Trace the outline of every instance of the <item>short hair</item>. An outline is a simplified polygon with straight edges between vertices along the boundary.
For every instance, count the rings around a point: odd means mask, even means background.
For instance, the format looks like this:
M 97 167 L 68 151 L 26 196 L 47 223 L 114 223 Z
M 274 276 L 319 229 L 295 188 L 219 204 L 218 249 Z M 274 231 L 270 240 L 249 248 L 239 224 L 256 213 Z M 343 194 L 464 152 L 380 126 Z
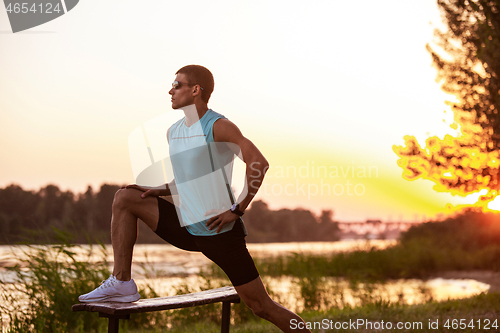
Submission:
M 187 77 L 188 83 L 194 85 L 198 84 L 202 88 L 201 93 L 202 91 L 201 97 L 204 102 L 208 103 L 211 95 L 214 89 L 214 79 L 212 73 L 206 68 L 202 66 L 198 65 L 188 65 L 179 69 L 175 74 L 183 74 Z

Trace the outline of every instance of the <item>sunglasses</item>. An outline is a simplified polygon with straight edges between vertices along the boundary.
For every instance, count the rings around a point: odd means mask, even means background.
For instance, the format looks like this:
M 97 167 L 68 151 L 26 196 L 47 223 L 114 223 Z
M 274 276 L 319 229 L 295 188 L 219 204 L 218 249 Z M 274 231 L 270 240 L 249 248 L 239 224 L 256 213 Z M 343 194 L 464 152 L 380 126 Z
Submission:
M 172 88 L 178 90 L 176 89 L 180 89 L 183 88 L 181 87 L 185 85 L 189 86 L 193 86 L 197 84 L 192 84 L 176 81 L 175 80 L 172 84 Z M 200 85 L 200 89 L 203 90 L 203 89 Z

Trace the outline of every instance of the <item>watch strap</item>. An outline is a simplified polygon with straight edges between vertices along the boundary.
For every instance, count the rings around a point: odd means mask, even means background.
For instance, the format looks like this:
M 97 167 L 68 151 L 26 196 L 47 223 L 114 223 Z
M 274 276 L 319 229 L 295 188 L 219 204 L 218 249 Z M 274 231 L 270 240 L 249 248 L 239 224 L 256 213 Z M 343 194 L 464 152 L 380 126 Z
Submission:
M 231 208 L 231 212 L 232 212 L 239 216 L 243 216 L 244 214 L 244 212 L 239 209 L 239 204 L 234 204 Z

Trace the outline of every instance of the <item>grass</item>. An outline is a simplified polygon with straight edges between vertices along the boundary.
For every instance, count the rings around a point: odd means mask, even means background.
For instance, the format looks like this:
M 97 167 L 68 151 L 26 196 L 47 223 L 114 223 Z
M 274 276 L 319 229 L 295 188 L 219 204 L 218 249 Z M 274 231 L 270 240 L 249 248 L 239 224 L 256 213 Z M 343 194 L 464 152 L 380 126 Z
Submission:
M 412 330 L 410 331 L 445 332 L 453 331 L 446 328 L 444 325 L 447 319 L 466 319 L 467 321 L 488 318 L 493 320 L 499 317 L 500 309 L 500 294 L 496 293 L 490 294 L 483 294 L 466 299 L 458 300 L 451 300 L 443 302 L 429 302 L 417 305 L 391 304 L 380 302 L 367 304 L 359 307 L 339 309 L 340 308 L 333 308 L 323 313 L 307 312 L 303 314 L 306 321 L 317 321 L 327 318 L 339 322 L 362 319 L 374 322 L 377 321 L 392 322 L 395 326 L 397 322 L 409 323 L 418 322 L 423 323 L 424 330 Z M 434 322 L 439 320 L 439 330 L 428 329 L 429 321 Z M 366 330 L 352 330 L 360 333 Z M 454 330 L 458 332 L 463 332 L 468 330 Z M 331 330 L 334 332 L 339 330 Z
M 417 332 L 471 332 L 484 331 L 478 329 L 478 319 L 483 326 L 488 318 L 492 324 L 499 317 L 500 311 L 500 294 L 496 293 L 484 294 L 462 300 L 453 300 L 442 302 L 432 302 L 416 305 L 392 304 L 381 302 L 371 303 L 356 307 L 332 308 L 327 311 L 306 311 L 300 314 L 305 321 L 310 323 L 313 332 L 369 332 L 378 331 L 374 329 L 366 329 L 366 321 L 379 324 L 383 321 L 386 326 L 389 321 L 395 329 L 398 322 L 408 325 L 412 325 L 415 329 L 397 330 L 393 329 L 392 331 Z M 254 321 L 232 324 L 230 332 L 239 333 L 281 332 L 268 322 L 259 319 Z M 188 332 L 211 333 L 220 332 L 220 328 L 216 323 L 202 322 L 188 323 L 170 328 L 169 332 L 175 333 Z M 356 322 L 363 319 L 365 324 L 353 329 L 335 329 L 335 323 L 343 323 Z M 451 325 L 454 319 L 464 319 L 467 325 L 473 319 L 474 328 L 469 327 L 453 329 Z M 157 327 L 152 330 L 137 329 L 126 331 L 132 333 L 150 333 L 163 332 L 164 328 Z M 328 329 L 318 328 L 326 319 L 328 323 Z M 437 324 L 437 329 L 429 328 L 430 323 Z M 448 319 L 450 325 L 449 329 L 444 326 Z M 422 323 L 422 330 L 416 326 L 417 323 Z M 496 332 L 490 324 L 490 329 L 485 331 Z M 312 328 L 316 322 L 317 329 Z M 386 328 L 382 331 L 391 331 Z M 331 324 L 334 329 L 329 329 Z
M 104 324 L 89 314 L 79 315 L 71 311 L 71 307 L 79 295 L 95 288 L 101 281 L 109 276 L 106 260 L 93 264 L 86 260 L 77 260 L 73 246 L 68 240 L 70 236 L 61 231 L 57 231 L 59 244 L 51 246 L 30 246 L 23 252 L 23 258 L 16 258 L 20 263 L 8 268 L 16 278 L 13 284 L 0 281 L 0 312 L 10 318 L 9 332 L 20 332 L 24 333 L 35 332 L 89 332 L 101 329 Z M 89 259 L 92 251 L 88 251 Z
M 105 280 L 110 274 L 106 260 L 105 247 L 101 244 L 100 259 L 94 262 L 90 258 L 96 254 L 91 248 L 87 250 L 70 242 L 72 235 L 55 229 L 58 243 L 51 245 L 33 245 L 27 246 L 19 258 L 13 251 L 13 256 L 19 263 L 8 269 L 14 277 L 13 283 L 0 280 L 0 312 L 4 317 L 8 317 L 8 332 L 31 333 L 48 332 L 52 333 L 81 332 L 103 332 L 108 325 L 93 313 L 76 313 L 71 311 L 71 306 L 77 302 L 78 296 L 98 287 L 101 281 Z M 126 324 L 132 327 L 146 327 L 165 314 L 155 313 L 136 316 Z M 156 293 L 151 288 L 139 289 L 142 297 L 156 297 Z M 77 253 L 86 253 L 86 258 L 80 260 Z
M 19 263 L 8 269 L 14 277 L 14 281 L 0 281 L 0 314 L 8 318 L 7 332 L 16 333 L 32 333 L 101 332 L 106 331 L 107 323 L 94 313 L 84 312 L 71 312 L 71 306 L 77 302 L 78 296 L 96 288 L 102 280 L 106 279 L 110 274 L 106 260 L 105 246 L 101 246 L 100 256 L 97 260 L 91 260 L 95 255 L 95 251 L 73 244 L 70 240 L 72 236 L 57 229 L 58 244 L 46 245 L 31 245 L 24 248 L 21 258 L 13 252 L 13 256 Z M 207 325 L 220 325 L 221 303 L 185 309 L 132 315 L 130 320 L 123 321 L 123 331 L 146 330 L 154 331 L 158 327 L 181 327 L 197 322 L 202 317 L 204 322 L 199 325 L 201 331 Z M 195 288 L 186 284 L 177 289 L 177 294 L 181 294 L 220 287 L 223 282 L 205 277 L 204 283 Z M 244 304 L 233 305 L 233 319 L 238 323 L 251 321 L 254 316 Z M 147 286 L 138 290 L 142 298 L 159 297 L 151 287 Z M 86 253 L 86 258 L 79 258 L 80 253 Z

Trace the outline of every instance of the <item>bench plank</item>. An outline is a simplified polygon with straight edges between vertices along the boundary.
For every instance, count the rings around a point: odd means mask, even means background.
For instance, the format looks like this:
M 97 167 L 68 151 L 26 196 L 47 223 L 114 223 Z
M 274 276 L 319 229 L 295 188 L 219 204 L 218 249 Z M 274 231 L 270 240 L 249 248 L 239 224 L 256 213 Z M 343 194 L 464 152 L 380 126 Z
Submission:
M 150 312 L 182 308 L 215 303 L 220 302 L 227 302 L 238 303 L 240 299 L 233 286 L 220 288 L 193 293 L 189 294 L 147 299 L 142 299 L 138 301 L 129 303 L 111 302 L 97 302 L 76 304 L 72 306 L 72 311 L 81 311 L 98 312 L 113 315 L 121 315 L 135 313 Z
M 223 303 L 221 329 L 221 333 L 229 333 L 230 313 L 230 303 L 240 303 L 240 298 L 233 286 L 220 288 L 193 293 L 189 294 L 138 300 L 138 301 L 129 303 L 111 302 L 103 302 L 83 303 L 72 305 L 72 311 L 80 311 L 99 312 L 99 317 L 106 317 L 109 319 L 108 328 L 108 333 L 118 333 L 119 325 L 119 319 L 128 319 L 131 313 L 137 313 L 150 312 L 191 307 L 221 302 Z

